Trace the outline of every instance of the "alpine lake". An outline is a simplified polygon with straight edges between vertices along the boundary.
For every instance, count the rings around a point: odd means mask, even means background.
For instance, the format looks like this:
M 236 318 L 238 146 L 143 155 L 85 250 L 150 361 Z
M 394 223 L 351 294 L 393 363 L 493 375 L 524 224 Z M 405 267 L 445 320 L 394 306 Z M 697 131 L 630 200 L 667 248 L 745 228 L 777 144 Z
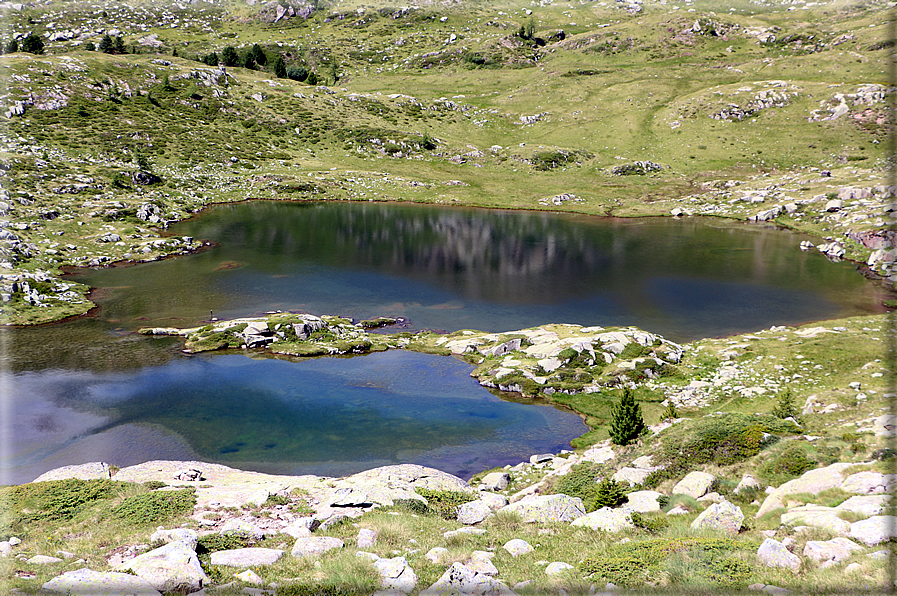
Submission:
M 180 352 L 181 339 L 137 336 L 139 327 L 195 327 L 210 320 L 288 311 L 359 318 L 402 317 L 402 329 L 510 331 L 548 323 L 573 323 L 585 326 L 636 326 L 677 342 L 880 311 L 883 292 L 847 262 L 832 263 L 817 251 L 801 252 L 798 244 L 809 237 L 779 229 L 710 218 L 613 219 L 539 212 L 516 212 L 392 203 L 297 203 L 257 201 L 215 206 L 165 232 L 210 243 L 195 254 L 156 262 L 80 270 L 69 277 L 97 288 L 92 298 L 99 306 L 90 315 L 52 325 L 16 329 L 3 334 L 8 365 L 0 377 L 4 444 L 0 472 L 2 484 L 27 482 L 53 467 L 95 461 L 123 466 L 153 459 L 203 460 L 270 473 L 340 476 L 382 465 L 416 462 L 468 478 L 481 470 L 526 459 L 533 453 L 557 452 L 588 430 L 578 415 L 561 408 L 487 390 L 470 377 L 471 366 L 454 358 L 397 350 L 360 356 L 292 359 L 249 350 L 187 355 Z

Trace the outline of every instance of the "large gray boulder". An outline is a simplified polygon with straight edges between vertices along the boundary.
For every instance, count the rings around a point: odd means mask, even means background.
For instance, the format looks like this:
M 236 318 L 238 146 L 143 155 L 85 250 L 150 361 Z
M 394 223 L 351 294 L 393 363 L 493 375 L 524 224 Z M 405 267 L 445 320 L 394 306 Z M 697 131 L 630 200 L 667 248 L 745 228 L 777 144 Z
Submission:
M 718 530 L 733 534 L 737 534 L 741 527 L 744 519 L 744 515 L 740 508 L 726 500 L 712 504 L 706 509 L 692 522 L 691 527 L 694 529 L 707 529 Z
M 314 556 L 318 556 L 332 549 L 343 548 L 344 544 L 342 540 L 332 537 L 299 537 L 296 541 L 291 551 L 292 556 L 299 557 Z
M 211 554 L 211 564 L 243 568 L 249 567 L 270 565 L 278 561 L 285 551 L 277 549 L 251 547 L 245 548 L 217 551 Z
M 130 570 L 149 583 L 156 589 L 161 592 L 191 593 L 200 590 L 209 579 L 205 574 L 195 552 L 188 546 L 180 541 L 174 541 L 161 547 L 138 556 L 115 567 L 116 571 Z
M 380 559 L 372 563 L 380 576 L 383 589 L 390 590 L 407 594 L 414 590 L 417 584 L 418 578 L 416 574 L 404 557 L 397 557 L 389 559 Z
M 175 541 L 180 541 L 187 545 L 190 549 L 195 551 L 198 541 L 198 535 L 195 530 L 184 528 L 177 528 L 173 529 L 160 529 L 153 533 L 150 538 L 150 542 L 158 542 L 169 543 Z
M 533 551 L 534 549 L 529 543 L 522 539 L 513 539 L 504 544 L 502 548 L 514 557 L 517 557 Z
M 87 480 L 96 479 L 108 479 L 111 477 L 109 467 L 106 462 L 93 462 L 84 464 L 61 467 L 51 470 L 41 475 L 31 482 L 38 482 L 58 480 L 73 479 Z
M 796 555 L 792 553 L 780 542 L 770 538 L 766 538 L 759 548 L 757 554 L 760 561 L 768 567 L 774 567 L 790 569 L 792 572 L 797 573 L 801 565 L 801 559 Z
M 805 505 L 793 509 L 781 515 L 781 524 L 794 526 L 803 525 L 824 529 L 829 531 L 837 535 L 847 535 L 850 529 L 850 523 L 840 518 L 839 511 L 833 508 L 814 505 Z
M 640 513 L 647 513 L 660 511 L 661 507 L 658 498 L 664 496 L 662 493 L 650 490 L 645 490 L 641 491 L 635 491 L 627 494 L 628 501 L 621 507 L 627 510 Z
M 867 519 L 850 524 L 848 535 L 853 538 L 871 546 L 897 537 L 897 517 L 889 515 L 878 515 Z
M 630 487 L 644 484 L 645 481 L 652 471 L 647 469 L 630 467 L 623 467 L 616 471 L 612 476 L 613 481 L 621 483 L 627 483 Z
M 850 497 L 834 508 L 840 511 L 848 511 L 862 515 L 867 517 L 875 515 L 884 514 L 888 507 L 888 503 L 890 499 L 890 495 L 880 494 L 872 495 L 859 495 Z
M 689 473 L 676 484 L 672 489 L 671 494 L 681 494 L 692 497 L 696 499 L 705 495 L 710 489 L 715 479 L 713 475 L 703 472 L 695 471 Z
M 768 495 L 755 515 L 758 519 L 772 510 L 784 506 L 784 499 L 789 495 L 800 493 L 808 493 L 817 494 L 824 490 L 839 487 L 844 480 L 844 472 L 855 464 L 841 462 L 822 468 L 808 471 L 799 478 L 786 482 L 774 490 Z
M 457 519 L 460 523 L 467 525 L 471 525 L 479 523 L 483 521 L 494 514 L 489 504 L 480 500 L 465 503 L 460 506 L 458 510 Z
M 808 541 L 803 551 L 803 555 L 821 564 L 821 568 L 825 568 L 834 565 L 850 557 L 853 552 L 864 548 L 849 539 L 842 537 L 838 537 L 827 541 Z
M 504 490 L 509 485 L 511 478 L 510 474 L 506 472 L 492 472 L 483 477 L 480 482 L 479 489 L 489 491 Z
M 531 523 L 544 522 L 570 522 L 586 514 L 581 498 L 560 494 L 527 497 L 504 507 L 498 511 L 518 514 L 523 521 Z
M 839 487 L 846 492 L 861 494 L 880 494 L 888 492 L 893 487 L 895 483 L 893 475 L 888 475 L 872 471 L 865 471 L 849 475 Z
M 151 584 L 144 579 L 127 573 L 107 572 L 99 572 L 84 568 L 70 571 L 52 579 L 43 585 L 41 589 L 41 593 L 62 594 L 73 596 L 162 596 L 160 592 Z
M 460 595 L 491 596 L 515 596 L 514 592 L 502 583 L 488 575 L 475 573 L 464 565 L 456 562 L 430 587 L 421 592 L 421 596 L 456 596 Z
M 594 530 L 599 530 L 613 533 L 621 531 L 628 528 L 635 528 L 631 518 L 631 511 L 624 509 L 613 509 L 609 507 L 603 507 L 573 521 L 570 525 L 588 527 Z

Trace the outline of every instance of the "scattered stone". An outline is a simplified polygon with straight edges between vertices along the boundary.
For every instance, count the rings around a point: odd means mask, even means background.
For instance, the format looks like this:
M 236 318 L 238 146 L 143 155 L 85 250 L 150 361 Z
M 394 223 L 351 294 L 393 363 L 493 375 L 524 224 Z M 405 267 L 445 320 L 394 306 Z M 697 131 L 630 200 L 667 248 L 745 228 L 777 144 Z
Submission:
M 161 592 L 170 592 L 189 593 L 199 591 L 209 579 L 205 574 L 195 552 L 183 542 L 174 541 L 116 566 L 114 570 L 129 570 L 150 583 L 153 587 Z
M 191 481 L 195 482 L 203 480 L 201 471 L 197 469 L 186 469 L 178 471 L 174 474 L 173 478 L 176 480 L 187 481 Z
M 57 563 L 64 561 L 61 558 L 44 555 L 34 555 L 25 562 L 32 564 L 36 564 L 40 565 Z
M 723 531 L 732 534 L 737 534 L 741 527 L 745 516 L 739 507 L 725 500 L 721 502 L 713 504 L 705 510 L 692 522 L 691 527 L 694 529 L 710 529 Z
M 852 524 L 840 518 L 836 509 L 814 505 L 805 505 L 790 510 L 782 514 L 781 519 L 782 525 L 805 525 L 824 529 L 838 535 L 846 535 L 849 531 Z
M 872 546 L 897 537 L 897 517 L 889 515 L 878 515 L 867 519 L 850 524 L 848 535 L 853 538 L 862 542 L 867 545 Z
M 497 580 L 487 575 L 476 574 L 461 563 L 456 562 L 432 585 L 427 589 L 421 592 L 422 596 L 463 595 L 514 596 L 514 592 Z
M 510 482 L 511 478 L 510 474 L 503 472 L 492 472 L 483 477 L 479 486 L 479 490 L 484 491 L 500 491 L 506 489 Z
M 822 569 L 838 563 L 850 557 L 854 551 L 863 549 L 864 548 L 849 539 L 842 537 L 838 537 L 827 541 L 808 541 L 803 551 L 803 555 L 821 564 Z
M 602 508 L 574 520 L 570 525 L 588 527 L 594 530 L 600 530 L 615 533 L 630 528 L 634 528 L 631 517 L 631 511 L 626 509 L 613 509 L 609 507 L 602 507 Z
M 503 507 L 500 511 L 511 512 L 519 515 L 521 520 L 529 523 L 544 522 L 570 522 L 586 514 L 581 498 L 560 494 L 527 497 L 519 501 Z
M 660 492 L 649 490 L 635 491 L 627 494 L 628 501 L 623 505 L 622 509 L 640 513 L 647 513 L 660 511 L 661 507 L 658 498 L 665 496 Z
M 244 548 L 218 551 L 211 553 L 211 565 L 221 565 L 244 568 L 248 567 L 270 565 L 278 561 L 285 552 L 281 550 L 266 548 L 253 547 L 249 548 Z
M 738 493 L 744 490 L 751 489 L 759 489 L 761 486 L 760 482 L 750 474 L 744 474 L 738 485 L 736 487 L 734 492 Z
M 125 594 L 132 596 L 161 596 L 161 593 L 146 580 L 131 574 L 111 572 L 99 572 L 85 568 L 67 572 L 50 580 L 42 586 L 41 591 L 49 593 L 64 594 L 74 596 L 121 596 Z
M 358 548 L 370 548 L 374 546 L 378 535 L 376 531 L 369 529 L 363 529 L 365 528 L 359 530 L 356 543 Z
M 862 494 L 878 494 L 885 493 L 895 485 L 893 475 L 886 475 L 879 472 L 869 471 L 864 471 L 848 476 L 839 488 L 847 492 Z
M 425 556 L 427 559 L 433 563 L 439 563 L 449 552 L 447 548 L 441 547 L 434 547 L 427 552 Z
M 253 570 L 249 569 L 234 575 L 239 580 L 251 584 L 260 585 L 264 583 L 264 580 L 256 573 Z
M 524 540 L 520 539 L 512 539 L 503 545 L 504 549 L 513 556 L 516 557 L 526 554 L 534 550 L 530 544 Z
M 179 528 L 167 530 L 161 528 L 153 533 L 150 538 L 150 542 L 158 542 L 169 543 L 177 540 L 182 542 L 195 551 L 198 539 L 197 531 L 184 528 Z
M 703 472 L 695 471 L 688 474 L 673 487 L 671 494 L 681 494 L 690 496 L 696 499 L 706 494 L 710 489 L 715 479 L 713 475 Z
M 400 592 L 406 594 L 414 590 L 417 584 L 418 578 L 416 574 L 403 556 L 389 559 L 380 559 L 373 562 L 374 566 L 381 578 L 381 586 L 386 590 L 391 590 Z
M 457 519 L 460 523 L 467 525 L 473 525 L 481 522 L 492 515 L 492 508 L 484 501 L 478 500 L 465 503 L 460 506 L 458 510 Z
M 296 557 L 313 556 L 318 556 L 330 550 L 344 547 L 343 541 L 334 537 L 303 537 L 298 538 L 291 551 L 291 555 Z
M 834 508 L 837 510 L 850 511 L 867 517 L 875 515 L 884 514 L 888 506 L 890 495 L 875 494 L 875 495 L 852 496 Z
M 264 531 L 253 524 L 237 518 L 233 518 L 226 521 L 219 530 L 219 534 L 234 534 L 247 537 L 258 540 L 262 539 L 265 535 Z
M 556 575 L 564 572 L 568 570 L 574 569 L 574 566 L 564 562 L 552 562 L 547 565 L 545 571 L 546 575 Z
M 844 471 L 855 464 L 840 462 L 823 468 L 811 470 L 805 473 L 799 478 L 786 482 L 774 490 L 768 495 L 755 515 L 755 519 L 761 517 L 770 511 L 783 506 L 783 499 L 788 495 L 800 493 L 809 493 L 816 494 L 827 489 L 839 487 L 844 479 Z
M 801 561 L 799 557 L 789 551 L 784 544 L 771 538 L 766 538 L 758 549 L 757 554 L 761 562 L 768 567 L 777 567 L 789 569 L 795 573 L 799 571 L 801 565 Z
M 474 551 L 469 559 L 465 564 L 468 568 L 478 574 L 482 574 L 492 576 L 496 576 L 500 573 L 491 560 L 494 555 L 494 553 L 486 551 Z

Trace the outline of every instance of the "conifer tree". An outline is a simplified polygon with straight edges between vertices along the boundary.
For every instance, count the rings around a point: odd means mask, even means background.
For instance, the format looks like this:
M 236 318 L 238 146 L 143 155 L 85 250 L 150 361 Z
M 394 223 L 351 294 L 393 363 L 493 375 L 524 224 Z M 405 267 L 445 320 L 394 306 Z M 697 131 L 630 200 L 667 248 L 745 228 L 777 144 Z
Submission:
M 273 71 L 275 76 L 279 78 L 287 78 L 287 71 L 285 63 L 282 56 L 277 56 L 277 57 L 273 65 Z
M 772 415 L 780 419 L 793 418 L 794 420 L 799 422 L 799 414 L 793 403 L 793 395 L 790 389 L 787 389 L 780 394 L 776 407 L 771 411 Z
M 610 435 L 613 443 L 619 445 L 627 445 L 633 442 L 646 431 L 646 426 L 642 416 L 640 407 L 635 401 L 633 394 L 629 388 L 624 388 L 620 403 L 614 407 L 610 428 Z
M 239 62 L 239 56 L 236 50 L 233 46 L 228 46 L 223 49 L 222 54 L 222 60 L 226 66 L 231 67 L 237 66 Z

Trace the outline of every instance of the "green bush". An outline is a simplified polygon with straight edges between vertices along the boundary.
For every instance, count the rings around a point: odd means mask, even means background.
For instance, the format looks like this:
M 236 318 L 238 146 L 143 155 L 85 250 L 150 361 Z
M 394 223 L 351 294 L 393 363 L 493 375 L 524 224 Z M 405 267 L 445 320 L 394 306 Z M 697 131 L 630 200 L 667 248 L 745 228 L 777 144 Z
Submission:
M 792 418 L 799 422 L 799 414 L 794 405 L 794 400 L 793 395 L 790 389 L 785 389 L 780 395 L 776 406 L 771 412 L 773 416 L 781 419 Z
M 252 543 L 251 538 L 234 532 L 229 532 L 225 534 L 210 534 L 198 537 L 196 552 L 200 556 L 214 552 L 249 547 Z
M 465 503 L 476 500 L 476 496 L 465 492 L 434 490 L 422 488 L 415 488 L 416 493 L 427 499 L 427 504 L 428 512 L 439 516 L 447 520 L 456 520 L 459 507 Z
M 15 529 L 31 523 L 45 521 L 60 522 L 72 519 L 81 511 L 96 501 L 113 498 L 126 484 L 109 480 L 87 480 L 67 479 L 55 481 L 33 483 L 10 487 L 0 490 L 0 499 L 11 514 L 10 526 Z
M 777 457 L 767 462 L 759 468 L 758 472 L 763 478 L 776 484 L 799 477 L 805 472 L 817 467 L 817 463 L 809 459 L 806 452 L 798 446 L 792 445 L 786 449 Z
M 156 491 L 132 496 L 125 499 L 112 511 L 114 515 L 123 520 L 138 525 L 144 525 L 157 524 L 168 520 L 176 516 L 192 512 L 196 502 L 195 492 L 193 488 L 174 491 Z
M 643 515 L 637 512 L 631 512 L 631 518 L 633 523 L 636 527 L 647 531 L 652 534 L 657 534 L 661 532 L 669 526 L 669 521 L 664 517 L 651 517 Z

